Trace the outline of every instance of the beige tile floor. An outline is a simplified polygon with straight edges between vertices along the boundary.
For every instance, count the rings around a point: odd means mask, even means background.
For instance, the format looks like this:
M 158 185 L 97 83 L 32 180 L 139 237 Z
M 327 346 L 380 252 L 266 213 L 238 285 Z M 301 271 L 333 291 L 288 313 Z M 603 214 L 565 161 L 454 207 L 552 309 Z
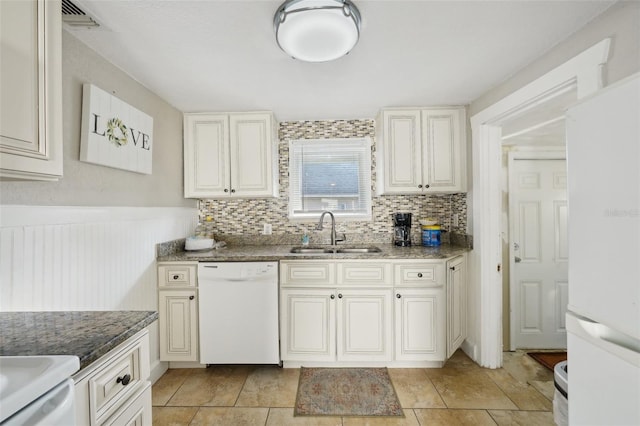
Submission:
M 504 367 L 496 370 L 484 369 L 478 366 L 459 350 L 441 369 L 388 369 L 405 415 L 402 419 L 362 417 L 294 417 L 293 412 L 300 369 L 282 369 L 275 366 L 215 366 L 204 369 L 170 369 L 153 385 L 153 424 L 158 426 L 171 425 L 279 425 L 340 425 L 345 426 L 374 425 L 554 425 L 552 412 L 553 374 L 530 358 L 523 351 L 504 353 Z

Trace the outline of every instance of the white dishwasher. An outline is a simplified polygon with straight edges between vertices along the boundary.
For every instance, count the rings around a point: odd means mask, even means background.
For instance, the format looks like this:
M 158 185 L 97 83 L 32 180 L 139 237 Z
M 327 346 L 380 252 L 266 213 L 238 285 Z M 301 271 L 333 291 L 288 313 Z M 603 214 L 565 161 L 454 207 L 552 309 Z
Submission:
M 198 266 L 200 364 L 279 364 L 278 270 L 278 262 L 200 262 Z

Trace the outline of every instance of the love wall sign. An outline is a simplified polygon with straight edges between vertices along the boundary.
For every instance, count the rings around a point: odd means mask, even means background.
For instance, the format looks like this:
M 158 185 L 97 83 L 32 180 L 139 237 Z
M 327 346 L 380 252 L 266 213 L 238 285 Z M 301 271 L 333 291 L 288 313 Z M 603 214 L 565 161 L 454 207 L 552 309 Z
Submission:
M 95 164 L 147 174 L 152 174 L 153 118 L 110 94 L 91 84 L 83 84 L 82 122 L 80 160 Z

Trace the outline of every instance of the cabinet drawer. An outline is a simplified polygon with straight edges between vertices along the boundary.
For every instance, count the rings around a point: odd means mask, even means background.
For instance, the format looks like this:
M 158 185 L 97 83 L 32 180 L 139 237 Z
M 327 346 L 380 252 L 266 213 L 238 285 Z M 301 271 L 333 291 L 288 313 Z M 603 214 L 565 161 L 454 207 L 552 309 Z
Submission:
M 152 405 L 151 390 L 151 383 L 146 381 L 137 393 L 130 398 L 122 407 L 100 426 L 117 426 L 121 425 L 134 426 L 152 426 L 152 418 L 151 409 Z
M 335 285 L 334 281 L 335 273 L 335 265 L 333 262 L 315 261 L 302 261 L 298 262 L 281 262 L 280 279 L 281 285 L 293 285 L 297 286 L 312 285 L 320 285 L 324 284 L 331 285 Z
M 160 287 L 197 287 L 197 264 L 160 264 L 158 267 L 158 279 Z
M 111 412 L 113 407 L 118 405 L 136 391 L 143 379 L 141 370 L 142 354 L 142 345 L 141 343 L 121 354 L 98 371 L 89 380 L 89 395 L 91 411 L 94 415 L 93 418 L 99 419 L 107 412 Z
M 392 285 L 392 265 L 389 263 L 384 263 L 378 262 L 374 263 L 370 263 L 358 261 L 351 263 L 337 263 L 337 284 L 340 285 Z
M 431 263 L 416 263 L 396 264 L 394 267 L 394 275 L 395 285 L 425 285 L 430 286 L 439 285 L 443 285 L 445 280 L 444 273 L 444 266 L 443 262 L 435 262 Z

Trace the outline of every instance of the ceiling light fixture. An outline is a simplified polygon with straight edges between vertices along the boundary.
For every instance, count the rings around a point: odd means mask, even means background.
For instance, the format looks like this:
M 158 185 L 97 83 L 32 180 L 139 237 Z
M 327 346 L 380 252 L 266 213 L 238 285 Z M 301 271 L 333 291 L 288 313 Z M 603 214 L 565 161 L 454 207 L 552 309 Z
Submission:
M 338 59 L 351 51 L 358 41 L 360 30 L 361 17 L 358 8 L 349 0 L 287 0 L 277 10 L 274 17 L 274 27 L 276 34 L 276 39 L 281 49 L 294 58 L 309 62 L 324 62 Z

